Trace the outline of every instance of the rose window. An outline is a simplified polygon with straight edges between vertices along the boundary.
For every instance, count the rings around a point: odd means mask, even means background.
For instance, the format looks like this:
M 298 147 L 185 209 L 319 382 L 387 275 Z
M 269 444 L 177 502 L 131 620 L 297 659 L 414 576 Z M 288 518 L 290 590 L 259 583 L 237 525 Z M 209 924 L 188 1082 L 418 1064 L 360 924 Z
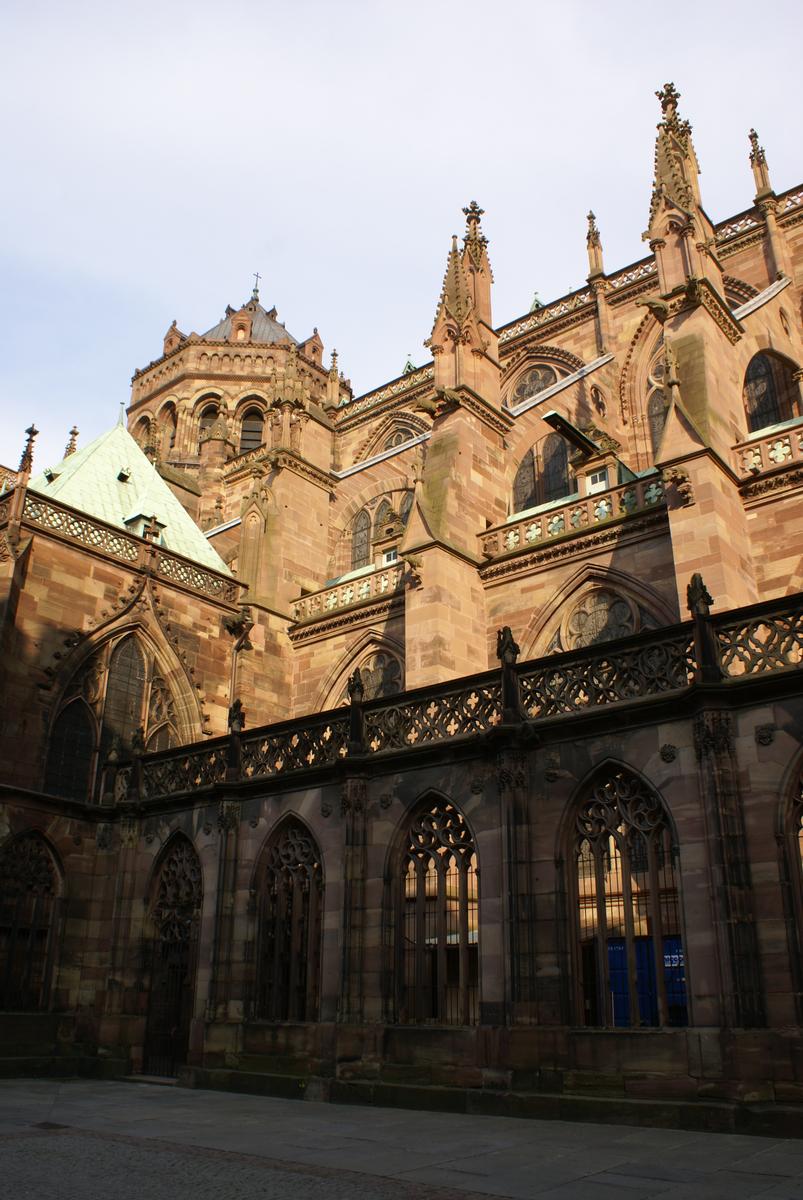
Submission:
M 540 365 L 531 368 L 524 373 L 513 388 L 510 404 L 514 407 L 558 382 L 556 373 L 550 366 Z
M 585 597 L 572 613 L 568 621 L 566 642 L 569 649 L 577 649 L 631 635 L 637 631 L 637 615 L 632 605 L 620 595 L 608 590 L 596 590 Z

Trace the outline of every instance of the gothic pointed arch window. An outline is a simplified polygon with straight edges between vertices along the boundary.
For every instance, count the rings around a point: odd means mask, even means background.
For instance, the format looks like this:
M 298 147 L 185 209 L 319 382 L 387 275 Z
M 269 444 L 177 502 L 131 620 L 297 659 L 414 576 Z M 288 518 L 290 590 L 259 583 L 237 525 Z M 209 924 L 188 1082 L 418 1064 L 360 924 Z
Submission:
M 572 494 L 575 488 L 569 462 L 569 444 L 559 433 L 551 433 L 526 451 L 518 466 L 513 486 L 513 512 L 519 512 L 564 498 Z
M 373 527 L 374 537 L 376 538 L 384 536 L 385 527 L 395 514 L 392 506 L 388 498 L 383 498 L 376 511 Z
M 579 800 L 572 831 L 570 857 L 572 863 L 577 937 L 577 999 L 580 1018 L 585 1025 L 612 1027 L 683 1026 L 688 1023 L 687 998 L 677 849 L 666 810 L 658 794 L 627 769 L 612 764 L 598 773 Z
M 143 650 L 134 636 L 129 636 L 116 644 L 111 654 L 106 682 L 101 739 L 101 755 L 107 753 L 115 742 L 125 749 L 130 748 L 134 735 L 142 723 L 142 713 L 147 673 L 147 665 Z
M 321 855 L 314 838 L 300 821 L 293 819 L 283 823 L 266 845 L 257 872 L 256 892 L 258 911 L 256 974 L 253 1014 L 256 1019 L 278 1021 L 311 1021 L 317 1019 L 319 1009 L 323 878 Z
M 150 911 L 150 983 L 144 1047 L 144 1067 L 149 1073 L 164 1076 L 175 1075 L 179 1066 L 186 1062 L 194 999 L 198 936 L 203 898 L 202 868 L 197 852 L 187 837 L 177 834 L 167 844 L 152 887 Z
M 569 444 L 559 433 L 552 433 L 545 438 L 541 451 L 543 479 L 543 493 L 545 502 L 557 500 L 569 495 L 572 490 L 569 471 Z
M 59 795 L 71 799 L 86 801 L 88 794 L 96 740 L 95 722 L 90 708 L 82 698 L 75 698 L 59 714 L 51 731 L 44 783 L 44 789 L 47 793 Z
M 535 457 L 533 448 L 529 448 L 520 463 L 515 476 L 513 494 L 514 513 L 523 511 L 537 505 L 538 501 L 537 497 L 536 484 Z
M 432 797 L 417 809 L 406 829 L 395 880 L 396 1003 L 399 1022 L 468 1025 L 477 1023 L 479 1007 L 478 910 L 478 872 L 476 846 L 467 822 L 455 806 L 441 797 Z
M 790 365 L 774 355 L 760 353 L 753 357 L 747 369 L 744 386 L 744 400 L 749 432 L 789 420 L 799 413 L 799 391 Z
M 257 407 L 249 407 L 244 414 L 241 423 L 239 453 L 242 454 L 257 448 L 262 445 L 264 438 L 264 417 L 262 411 Z
M 646 419 L 649 437 L 651 455 L 654 459 L 659 449 L 667 417 L 669 402 L 665 384 L 666 371 L 664 341 L 662 334 L 658 341 L 647 371 Z
M 43 838 L 35 833 L 25 833 L 9 839 L 0 850 L 0 1011 L 43 1011 L 49 1007 L 56 958 L 61 929 L 62 878 L 52 853 Z
M 371 518 L 367 510 L 363 509 L 357 514 L 352 526 L 351 555 L 351 564 L 353 570 L 369 565 L 370 559 Z
M 103 768 L 112 750 L 123 760 L 130 755 L 135 736 L 142 732 L 147 751 L 168 748 L 178 742 L 178 721 L 174 698 L 151 649 L 132 632 L 105 644 L 79 668 L 66 687 L 49 735 L 43 787 L 50 794 L 86 800 L 99 791 Z

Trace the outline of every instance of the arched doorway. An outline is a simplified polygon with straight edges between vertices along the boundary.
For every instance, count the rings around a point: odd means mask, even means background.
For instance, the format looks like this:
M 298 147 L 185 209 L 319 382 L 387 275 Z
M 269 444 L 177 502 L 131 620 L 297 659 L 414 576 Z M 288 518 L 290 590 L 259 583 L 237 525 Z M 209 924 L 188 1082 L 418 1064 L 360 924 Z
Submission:
M 145 1073 L 160 1076 L 175 1076 L 187 1057 L 195 984 L 198 929 L 202 900 L 202 873 L 199 858 L 190 842 L 185 837 L 177 837 L 169 846 L 157 875 L 151 910 L 152 936 L 150 946 L 150 987 L 143 1062 Z

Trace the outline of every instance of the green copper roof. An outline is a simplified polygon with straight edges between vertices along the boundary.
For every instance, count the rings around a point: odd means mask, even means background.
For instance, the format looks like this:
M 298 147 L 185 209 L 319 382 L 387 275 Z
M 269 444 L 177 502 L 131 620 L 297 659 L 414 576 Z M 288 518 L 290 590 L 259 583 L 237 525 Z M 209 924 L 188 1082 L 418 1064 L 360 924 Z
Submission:
M 34 477 L 29 485 L 31 489 L 107 523 L 134 533 L 141 533 L 141 517 L 154 518 L 162 527 L 160 545 L 210 569 L 229 575 L 230 571 L 125 427 L 119 423 L 85 447 L 76 451 L 56 466 Z

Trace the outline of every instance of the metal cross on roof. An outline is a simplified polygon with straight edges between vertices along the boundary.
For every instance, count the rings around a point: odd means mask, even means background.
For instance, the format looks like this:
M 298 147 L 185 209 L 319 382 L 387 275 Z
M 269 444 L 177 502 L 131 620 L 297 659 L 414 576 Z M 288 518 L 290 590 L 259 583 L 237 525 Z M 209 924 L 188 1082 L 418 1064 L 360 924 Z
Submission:
M 262 277 L 259 272 L 255 272 L 254 275 L 255 283 L 252 294 L 254 300 L 258 300 L 259 296 L 259 282 Z

